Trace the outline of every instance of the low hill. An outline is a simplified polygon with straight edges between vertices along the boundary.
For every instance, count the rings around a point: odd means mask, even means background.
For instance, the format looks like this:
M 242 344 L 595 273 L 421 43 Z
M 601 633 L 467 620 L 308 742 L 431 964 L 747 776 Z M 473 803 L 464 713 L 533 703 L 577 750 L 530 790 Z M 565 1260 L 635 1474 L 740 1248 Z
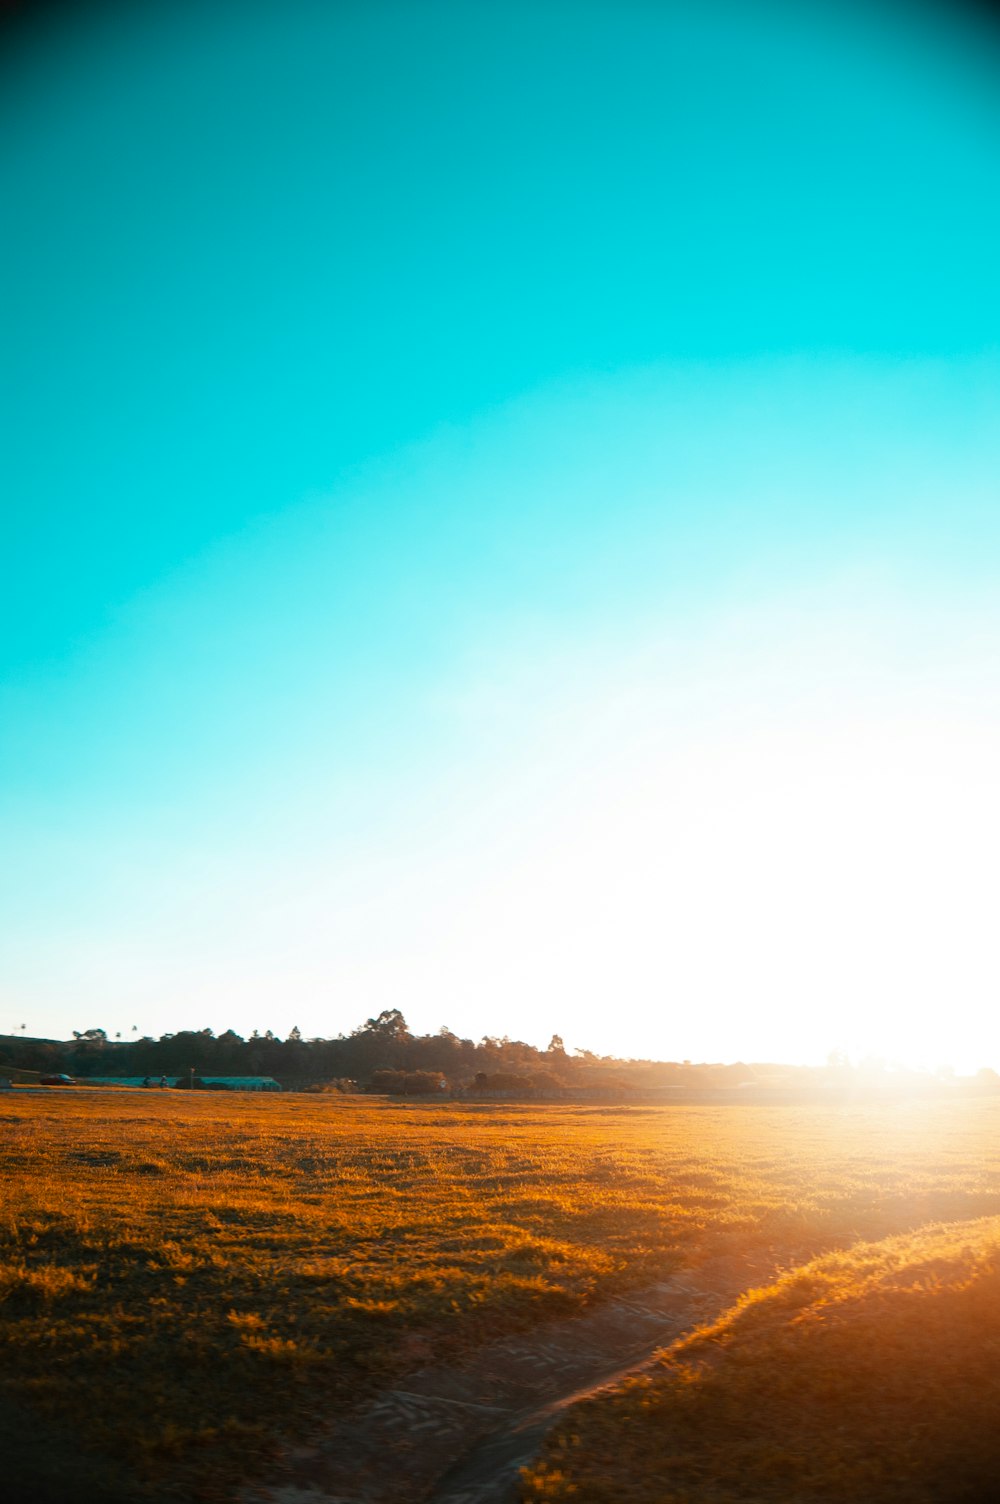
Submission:
M 586 1500 L 589 1504 L 728 1504 L 738 1501 L 849 1501 L 884 1504 L 984 1504 L 997 1498 L 1000 1462 L 1000 1217 L 944 1225 L 827 1255 L 746 1296 L 719 1321 L 676 1342 L 644 1374 L 576 1406 L 553 1433 L 541 1460 L 524 1474 L 524 1501 Z

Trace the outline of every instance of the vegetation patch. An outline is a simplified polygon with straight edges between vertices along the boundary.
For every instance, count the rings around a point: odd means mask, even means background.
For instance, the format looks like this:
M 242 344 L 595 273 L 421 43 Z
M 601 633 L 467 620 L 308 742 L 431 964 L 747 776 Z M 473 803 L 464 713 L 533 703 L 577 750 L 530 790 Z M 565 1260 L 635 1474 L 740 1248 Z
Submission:
M 586 1500 L 588 1504 L 721 1504 L 727 1501 L 864 1501 L 868 1504 L 981 1504 L 995 1498 L 1000 1466 L 1000 1217 L 939 1226 L 822 1257 L 743 1297 L 723 1318 L 677 1342 L 663 1353 L 651 1370 L 575 1407 L 549 1439 L 542 1458 L 522 1475 L 526 1501 Z
M 851 1109 L 828 1107 L 674 1107 L 616 1117 L 553 1104 L 491 1107 L 308 1095 L 254 1096 L 78 1089 L 46 1096 L 16 1090 L 0 1100 L 0 1405 L 15 1402 L 30 1420 L 13 1435 L 4 1479 L 14 1500 L 35 1498 L 45 1457 L 72 1457 L 75 1500 L 111 1498 L 116 1478 L 130 1498 L 222 1499 L 239 1479 L 267 1466 L 277 1441 L 302 1437 L 422 1363 L 446 1364 L 487 1341 L 585 1311 L 605 1299 L 719 1255 L 752 1264 L 796 1261 L 948 1217 L 1000 1216 L 1000 1104 L 986 1098 Z

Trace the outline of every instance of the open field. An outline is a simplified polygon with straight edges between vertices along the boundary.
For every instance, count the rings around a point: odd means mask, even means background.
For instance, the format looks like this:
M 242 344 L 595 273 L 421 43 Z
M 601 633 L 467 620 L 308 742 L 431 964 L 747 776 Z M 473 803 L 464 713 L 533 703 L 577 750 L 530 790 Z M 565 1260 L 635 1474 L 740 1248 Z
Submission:
M 505 1333 L 591 1309 L 604 1299 L 722 1255 L 755 1267 L 791 1267 L 823 1253 L 943 1221 L 1000 1215 L 1000 1102 L 980 1099 L 847 1107 L 626 1107 L 413 1105 L 325 1096 L 247 1097 L 74 1089 L 44 1095 L 17 1091 L 0 1098 L 0 1302 L 0 1383 L 7 1434 L 0 1438 L 15 1499 L 63 1499 L 68 1469 L 78 1499 L 225 1498 L 239 1478 L 265 1469 L 277 1439 L 301 1436 L 429 1358 L 443 1364 Z

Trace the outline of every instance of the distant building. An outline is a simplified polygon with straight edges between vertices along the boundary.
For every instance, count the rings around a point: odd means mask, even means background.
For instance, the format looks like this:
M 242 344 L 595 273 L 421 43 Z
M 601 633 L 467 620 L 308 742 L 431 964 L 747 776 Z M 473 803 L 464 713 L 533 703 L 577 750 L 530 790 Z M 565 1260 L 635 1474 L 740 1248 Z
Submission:
M 213 1075 L 201 1076 L 196 1074 L 195 1079 L 203 1088 L 239 1091 L 258 1091 L 277 1092 L 284 1088 L 271 1076 L 233 1076 Z M 187 1086 L 189 1081 L 189 1074 L 162 1077 L 154 1073 L 150 1076 L 95 1076 L 78 1078 L 81 1084 L 109 1085 L 158 1088 L 164 1080 L 168 1087 L 176 1087 L 180 1082 Z

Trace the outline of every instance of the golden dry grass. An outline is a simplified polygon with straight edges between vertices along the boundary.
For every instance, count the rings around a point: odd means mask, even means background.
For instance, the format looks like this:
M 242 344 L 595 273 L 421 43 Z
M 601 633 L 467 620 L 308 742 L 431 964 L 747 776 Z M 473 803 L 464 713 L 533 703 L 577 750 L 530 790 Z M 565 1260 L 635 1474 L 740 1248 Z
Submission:
M 1000 1451 L 1000 1217 L 930 1228 L 821 1258 L 763 1288 L 749 1292 L 721 1319 L 672 1345 L 649 1372 L 577 1407 L 549 1439 L 542 1459 L 524 1473 L 522 1498 L 532 1504 L 572 1500 L 588 1504 L 734 1504 L 738 1501 L 790 1501 L 813 1504 L 860 1500 L 871 1504 L 989 1504 L 997 1497 Z
M 79 1501 L 93 1478 L 93 1498 L 224 1497 L 231 1480 L 261 1464 L 275 1438 L 297 1434 L 420 1361 L 445 1361 L 481 1341 L 586 1307 L 613 1293 L 721 1252 L 791 1261 L 944 1218 L 1000 1214 L 999 1103 L 977 1100 L 869 1107 L 612 1107 L 413 1105 L 328 1097 L 211 1096 L 81 1089 L 0 1097 L 0 1396 L 9 1401 L 7 1453 L 19 1442 L 33 1497 L 44 1498 L 43 1457 L 58 1474 L 72 1457 Z M 25 1453 L 23 1420 L 32 1422 L 38 1441 Z

